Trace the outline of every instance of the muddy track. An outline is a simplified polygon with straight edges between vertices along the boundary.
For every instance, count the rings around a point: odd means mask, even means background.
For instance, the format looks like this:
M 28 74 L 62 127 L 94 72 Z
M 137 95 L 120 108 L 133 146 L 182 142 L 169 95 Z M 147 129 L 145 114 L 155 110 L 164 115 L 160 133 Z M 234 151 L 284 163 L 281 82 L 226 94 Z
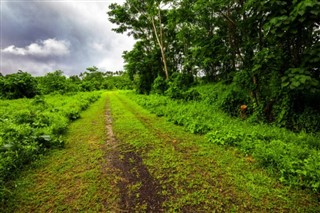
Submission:
M 120 212 L 139 212 L 143 211 L 150 212 L 163 212 L 162 203 L 164 202 L 164 198 L 161 194 L 161 186 L 157 182 L 150 174 L 139 155 L 134 148 L 124 142 L 117 140 L 112 131 L 112 120 L 110 108 L 108 99 L 106 109 L 106 126 L 108 137 L 105 150 L 106 152 L 106 158 L 109 168 L 111 165 L 113 171 L 118 178 L 117 185 L 120 195 L 119 205 L 116 209 Z

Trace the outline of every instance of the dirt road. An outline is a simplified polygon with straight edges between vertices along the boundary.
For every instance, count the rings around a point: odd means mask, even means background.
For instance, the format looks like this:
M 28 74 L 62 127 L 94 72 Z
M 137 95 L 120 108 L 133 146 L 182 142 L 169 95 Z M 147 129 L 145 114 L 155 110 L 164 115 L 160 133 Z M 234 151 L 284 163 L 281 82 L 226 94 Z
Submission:
M 317 197 L 310 192 L 283 186 L 278 179 L 256 165 L 235 149 L 216 145 L 208 142 L 204 136 L 187 133 L 181 126 L 177 126 L 167 121 L 165 117 L 160 118 L 151 114 L 139 106 L 123 92 L 107 92 L 85 112 L 81 113 L 81 119 L 70 124 L 68 131 L 64 137 L 66 141 L 66 148 L 52 151 L 28 168 L 15 180 L 8 184 L 12 190 L 12 194 L 6 205 L 0 208 L 0 212 L 151 212 L 319 212 L 320 206 Z

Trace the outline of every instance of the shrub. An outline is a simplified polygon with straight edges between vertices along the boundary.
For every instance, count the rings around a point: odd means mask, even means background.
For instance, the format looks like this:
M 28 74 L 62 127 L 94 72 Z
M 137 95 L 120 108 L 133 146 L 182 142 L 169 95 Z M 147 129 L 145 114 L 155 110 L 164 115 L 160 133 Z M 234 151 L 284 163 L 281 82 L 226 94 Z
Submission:
M 25 164 L 27 164 L 37 158 L 40 154 L 44 154 L 49 149 L 55 147 L 60 148 L 64 146 L 64 142 L 61 136 L 65 132 L 70 121 L 72 121 L 80 117 L 80 111 L 86 108 L 100 97 L 98 92 L 93 93 L 79 93 L 67 96 L 57 95 L 46 96 L 42 97 L 38 96 L 33 99 L 23 99 L 8 101 L 0 101 L 0 202 L 4 201 L 5 197 L 9 192 L 5 187 L 5 183 L 9 178 L 13 178 Z
M 320 135 L 311 135 L 304 132 L 299 133 L 295 133 L 285 129 L 264 124 L 258 124 L 254 125 L 246 121 L 229 117 L 219 109 L 219 104 L 228 98 L 219 97 L 219 89 L 224 87 L 217 87 L 217 91 L 208 91 L 205 86 L 196 88 L 200 95 L 198 101 L 173 100 L 169 97 L 157 95 L 136 95 L 132 93 L 126 93 L 129 97 L 145 108 L 158 115 L 162 116 L 166 116 L 169 121 L 182 126 L 189 132 L 201 134 L 206 134 L 206 143 L 215 143 L 221 145 L 233 146 L 237 148 L 247 155 L 252 155 L 261 166 L 266 168 L 278 175 L 280 180 L 286 184 L 313 189 L 315 191 L 320 191 L 320 150 Z M 221 101 L 220 103 L 212 104 L 212 100 Z M 228 94 L 223 97 L 229 97 Z M 207 93 L 209 95 L 202 95 Z

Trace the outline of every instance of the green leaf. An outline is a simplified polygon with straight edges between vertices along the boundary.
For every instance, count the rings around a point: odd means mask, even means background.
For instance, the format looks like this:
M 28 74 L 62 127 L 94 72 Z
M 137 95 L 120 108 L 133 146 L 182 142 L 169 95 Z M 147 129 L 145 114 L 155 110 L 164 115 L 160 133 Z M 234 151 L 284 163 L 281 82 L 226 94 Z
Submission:
M 289 84 L 289 82 L 285 82 L 281 84 L 281 87 L 284 88 L 288 86 Z

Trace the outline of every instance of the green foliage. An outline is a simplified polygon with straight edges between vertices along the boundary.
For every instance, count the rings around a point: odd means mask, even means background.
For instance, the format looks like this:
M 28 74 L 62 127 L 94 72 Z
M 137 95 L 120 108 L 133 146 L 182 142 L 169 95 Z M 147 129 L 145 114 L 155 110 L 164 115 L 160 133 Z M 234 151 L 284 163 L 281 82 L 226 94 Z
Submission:
M 308 107 L 304 109 L 304 111 L 300 114 L 298 114 L 296 119 L 294 120 L 295 130 L 298 131 L 303 130 L 301 131 L 310 132 L 320 132 L 320 113 L 316 110 L 312 108 Z
M 155 81 L 158 76 L 164 76 L 165 61 L 167 62 L 169 73 L 165 94 L 175 99 L 186 99 L 184 94 L 189 88 L 190 84 L 186 83 L 184 78 L 177 76 L 182 75 L 197 76 L 206 82 L 223 82 L 233 85 L 234 89 L 228 93 L 224 93 L 225 98 L 218 98 L 224 103 L 219 103 L 222 109 L 229 114 L 235 116 L 239 115 L 238 109 L 241 104 L 249 105 L 249 114 L 254 114 L 249 118 L 253 121 L 273 123 L 297 131 L 303 130 L 312 131 L 316 129 L 316 122 L 311 119 L 301 119 L 305 112 L 312 112 L 316 118 L 320 114 L 319 102 L 305 101 L 312 96 L 315 100 L 319 99 L 319 54 L 320 49 L 319 36 L 319 18 L 320 5 L 317 0 L 287 1 L 276 0 L 272 1 L 263 0 L 259 1 L 250 0 L 246 1 L 206 1 L 202 0 L 196 1 L 185 0 L 177 1 L 147 1 L 142 3 L 136 0 L 128 0 L 121 4 L 111 4 L 109 13 L 110 21 L 118 26 L 113 31 L 130 34 L 138 41 L 132 50 L 124 54 L 126 69 L 133 79 L 135 75 L 136 83 L 138 93 L 148 94 L 152 88 L 156 94 L 163 94 L 164 88 L 160 78 Z M 168 5 L 168 7 L 157 7 L 157 5 Z M 159 48 L 158 42 L 163 48 Z M 210 90 L 213 94 L 217 92 Z
M 112 71 L 103 72 L 99 71 L 97 67 L 88 67 L 86 72 L 68 77 L 64 75 L 63 71 L 59 70 L 47 73 L 45 76 L 33 77 L 28 73 L 20 71 L 16 73 L 4 76 L 0 76 L 0 99 L 6 99 L 31 98 L 37 95 L 58 94 L 64 94 L 73 93 L 81 91 L 92 91 L 105 89 L 109 90 L 118 89 L 122 89 L 126 90 L 133 89 L 133 83 L 128 74 L 122 71 L 110 72 Z
M 154 81 L 152 87 L 152 92 L 156 94 L 164 94 L 164 93 L 167 89 L 168 86 L 166 81 L 165 78 L 159 75 L 158 76 Z
M 143 94 L 149 94 L 152 88 L 152 85 L 154 81 L 159 74 L 161 70 L 161 63 L 158 50 L 151 50 L 148 48 L 144 48 L 144 45 L 150 45 L 149 42 L 143 41 L 139 41 L 135 43 L 133 50 L 128 52 L 124 52 L 123 58 L 125 59 L 126 63 L 125 68 L 128 73 L 129 77 L 134 83 L 134 88 L 138 93 Z
M 79 93 L 67 96 L 63 95 L 37 96 L 33 99 L 4 100 L 0 101 L 0 201 L 3 201 L 8 193 L 4 187 L 4 183 L 10 178 L 14 178 L 21 168 L 26 164 L 36 159 L 50 148 L 64 146 L 64 142 L 61 138 L 62 134 L 66 131 L 69 122 L 79 118 L 80 112 L 88 107 L 88 106 L 99 98 L 99 92 L 94 93 Z
M 178 99 L 188 99 L 192 98 L 196 96 L 196 91 L 191 92 L 193 91 L 186 92 L 190 86 L 191 87 L 194 83 L 194 78 L 193 76 L 189 74 L 179 73 L 174 73 L 171 77 L 169 82 L 168 83 L 168 89 L 165 91 L 165 95 L 171 97 L 169 98 Z
M 80 77 L 82 77 L 82 82 L 81 87 L 82 91 L 91 91 L 98 90 L 102 89 L 102 85 L 104 80 L 104 73 L 100 72 L 97 67 L 93 66 L 94 67 L 88 67 L 86 72 L 80 74 Z
M 305 93 L 315 93 L 320 92 L 320 85 L 318 80 L 314 78 L 312 78 L 312 76 L 310 72 L 304 69 L 300 68 L 291 68 L 286 71 L 285 75 L 281 78 L 282 84 L 281 83 L 282 88 L 288 91 L 288 92 L 299 91 Z
M 69 83 L 68 85 L 67 78 L 62 74 L 64 73 L 60 70 L 58 70 L 51 73 L 48 73 L 44 76 L 36 78 L 38 79 L 38 87 L 42 95 L 43 94 L 58 93 L 63 94 L 67 92 L 70 92 L 69 87 Z
M 159 116 L 165 116 L 170 121 L 178 125 L 184 126 L 186 130 L 193 133 L 206 134 L 207 141 L 213 143 L 221 145 L 235 146 L 247 155 L 251 155 L 262 166 L 268 168 L 276 174 L 282 182 L 291 185 L 304 187 L 312 189 L 315 191 L 320 191 L 319 157 L 320 151 L 319 135 L 310 135 L 303 132 L 299 133 L 294 133 L 284 129 L 269 126 L 261 124 L 254 125 L 246 121 L 237 120 L 226 115 L 220 109 L 222 104 L 229 100 L 230 94 L 227 90 L 224 95 L 219 92 L 224 89 L 223 85 L 214 87 L 217 89 L 216 94 L 212 90 L 208 90 L 208 86 L 201 86 L 197 88 L 202 96 L 198 101 L 189 101 L 173 100 L 169 97 L 154 95 L 145 96 L 128 93 L 127 95 L 144 107 Z
M 221 98 L 222 102 L 220 106 L 221 109 L 225 112 L 232 116 L 239 117 L 240 113 L 240 109 L 241 105 L 245 105 L 249 107 L 246 112 L 246 115 L 250 115 L 250 111 L 252 110 L 252 105 L 250 97 L 248 95 L 245 90 L 241 90 L 239 87 L 235 86 L 230 86 L 224 93 Z
M 133 84 L 131 80 L 129 78 L 127 74 L 127 73 L 125 74 L 120 75 L 122 76 L 114 76 L 106 77 L 103 82 L 102 88 L 105 89 L 111 90 L 115 89 L 124 90 L 129 90 L 133 89 Z
M 24 72 L 19 70 L 17 73 L 11 74 L 4 76 L 0 77 L 0 98 L 7 99 L 14 99 L 27 97 L 25 98 L 31 98 L 35 96 L 38 92 L 36 86 L 36 82 L 35 78 L 31 76 L 31 74 Z

